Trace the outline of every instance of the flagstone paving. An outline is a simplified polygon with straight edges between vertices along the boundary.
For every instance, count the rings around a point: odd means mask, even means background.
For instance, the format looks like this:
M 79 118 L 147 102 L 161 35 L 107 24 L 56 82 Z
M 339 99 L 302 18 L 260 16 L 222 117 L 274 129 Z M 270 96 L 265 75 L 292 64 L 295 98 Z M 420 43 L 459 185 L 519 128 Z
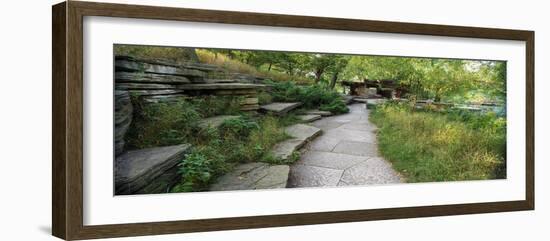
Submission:
M 300 159 L 291 166 L 288 187 L 319 187 L 399 183 L 404 182 L 399 174 L 393 169 L 390 163 L 382 158 L 378 153 L 378 148 L 376 138 L 376 126 L 368 120 L 369 109 L 368 111 L 363 103 L 349 105 L 350 112 L 342 115 L 328 117 L 315 121 L 309 124 L 322 130 L 323 134 L 315 139 L 304 148 Z

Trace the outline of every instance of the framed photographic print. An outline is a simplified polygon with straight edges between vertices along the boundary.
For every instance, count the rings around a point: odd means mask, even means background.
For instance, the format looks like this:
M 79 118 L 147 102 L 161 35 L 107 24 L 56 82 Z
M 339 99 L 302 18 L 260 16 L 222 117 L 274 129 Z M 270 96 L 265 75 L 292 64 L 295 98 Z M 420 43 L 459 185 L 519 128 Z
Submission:
M 534 35 L 533 31 L 237 12 L 71 1 L 53 5 L 53 219 L 53 235 L 69 240 L 331 223 L 528 210 L 534 209 Z

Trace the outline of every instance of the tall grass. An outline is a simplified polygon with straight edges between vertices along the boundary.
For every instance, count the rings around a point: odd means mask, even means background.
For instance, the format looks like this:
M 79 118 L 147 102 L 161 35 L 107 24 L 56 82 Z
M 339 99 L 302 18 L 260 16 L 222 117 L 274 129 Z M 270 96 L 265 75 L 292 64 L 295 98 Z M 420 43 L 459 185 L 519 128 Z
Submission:
M 231 72 L 235 72 L 239 73 L 248 74 L 255 76 L 273 80 L 280 82 L 285 81 L 293 81 L 297 83 L 304 84 L 311 84 L 312 80 L 308 78 L 301 76 L 292 76 L 285 73 L 280 72 L 273 70 L 269 71 L 265 70 L 261 70 L 247 64 L 243 63 L 238 60 L 232 59 L 225 55 L 221 53 L 214 53 L 206 49 L 196 49 L 195 51 L 197 55 L 200 62 L 205 63 L 216 65 L 221 67 Z
M 454 114 L 412 111 L 407 105 L 386 104 L 376 108 L 370 118 L 379 128 L 378 134 L 379 148 L 382 155 L 387 159 L 392 162 L 395 169 L 405 176 L 408 182 L 422 182 L 445 181 L 498 179 L 506 177 L 505 163 L 506 155 L 506 145 L 505 122 L 504 118 L 488 117 L 470 117 L 474 114 L 463 114 L 469 118 L 461 118 Z
M 254 67 L 241 62 L 237 60 L 232 59 L 225 55 L 220 53 L 214 53 L 205 49 L 196 49 L 195 52 L 196 52 L 200 62 L 205 63 L 216 65 L 229 70 L 240 73 L 245 73 L 253 75 L 259 75 L 259 72 Z

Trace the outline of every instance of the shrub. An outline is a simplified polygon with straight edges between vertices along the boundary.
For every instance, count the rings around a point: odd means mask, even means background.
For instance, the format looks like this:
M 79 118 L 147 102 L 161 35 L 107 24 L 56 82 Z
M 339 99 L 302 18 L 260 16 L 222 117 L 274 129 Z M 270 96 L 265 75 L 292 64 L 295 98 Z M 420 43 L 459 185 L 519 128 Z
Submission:
M 334 114 L 340 114 L 349 112 L 349 109 L 343 101 L 339 100 L 334 100 L 329 104 L 324 104 L 319 107 L 320 110 L 325 111 L 329 111 Z
M 151 147 L 173 145 L 185 143 L 194 135 L 198 129 L 198 122 L 200 118 L 200 114 L 195 106 L 187 102 L 183 101 L 175 103 L 160 103 L 142 104 L 133 97 L 133 103 L 135 108 L 132 123 L 125 138 L 129 149 L 139 149 Z
M 174 192 L 196 191 L 205 189 L 213 178 L 221 174 L 227 170 L 228 166 L 224 160 L 223 155 L 210 147 L 203 147 L 203 148 L 188 154 L 185 158 L 179 165 L 180 169 L 179 170 L 182 176 L 182 182 L 173 188 Z
M 262 91 L 258 93 L 258 101 L 260 105 L 262 105 L 270 103 L 273 101 L 273 97 L 268 93 L 264 91 Z
M 269 162 L 271 148 L 277 143 L 289 137 L 283 131 L 281 122 L 277 117 L 267 116 L 257 119 L 250 117 L 243 117 L 236 119 L 225 121 L 218 129 L 208 128 L 200 134 L 202 142 L 197 142 L 196 147 L 191 154 L 186 157 L 180 164 L 180 171 L 182 175 L 182 181 L 171 190 L 177 192 L 200 191 L 206 189 L 215 178 L 229 170 L 231 166 L 237 163 L 256 162 L 260 161 Z
M 200 98 L 196 98 L 189 100 L 183 100 L 175 102 L 157 103 L 142 103 L 138 97 L 134 96 L 131 101 L 135 108 L 132 123 L 125 138 L 129 149 L 138 149 L 161 146 L 174 145 L 184 143 L 200 144 L 212 138 L 212 130 L 199 128 L 198 124 L 201 118 L 205 118 L 218 115 L 228 115 L 240 113 L 240 98 L 211 96 Z
M 240 106 L 241 97 L 221 96 L 207 96 L 199 98 L 194 98 L 190 100 L 191 104 L 195 106 L 196 110 L 200 112 L 202 117 L 205 118 L 214 116 L 219 115 L 231 115 L 240 113 Z
M 334 110 L 336 114 L 345 113 L 349 111 L 340 95 L 336 92 L 332 90 L 328 90 L 319 85 L 299 86 L 293 83 L 289 82 L 278 83 L 274 82 L 269 82 L 272 86 L 272 96 L 275 101 L 292 102 L 301 102 L 305 108 L 323 108 L 326 110 Z
M 232 138 L 237 139 L 241 139 L 245 140 L 249 135 L 251 131 L 255 130 L 260 128 L 258 124 L 254 121 L 248 118 L 242 117 L 239 118 L 226 120 L 220 125 L 219 129 L 221 137 L 225 139 L 230 139 Z

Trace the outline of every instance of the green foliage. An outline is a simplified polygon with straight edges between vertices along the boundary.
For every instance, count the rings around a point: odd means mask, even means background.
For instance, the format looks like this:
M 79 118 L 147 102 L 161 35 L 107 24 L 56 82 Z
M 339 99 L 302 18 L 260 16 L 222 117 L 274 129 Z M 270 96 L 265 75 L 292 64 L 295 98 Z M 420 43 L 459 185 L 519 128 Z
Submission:
M 276 165 L 289 165 L 294 163 L 299 160 L 301 156 L 299 151 L 294 151 L 287 159 L 283 160 L 274 156 L 270 154 L 266 156 L 263 160 L 263 162 L 264 162 Z
M 319 107 L 319 110 L 326 111 L 328 111 L 334 114 L 340 114 L 349 112 L 349 109 L 343 101 L 336 99 L 338 100 L 333 100 L 332 102 L 328 104 L 324 104 Z
M 213 133 L 208 133 L 208 129 L 201 129 L 198 127 L 199 119 L 219 115 L 228 115 L 240 113 L 240 109 L 239 98 L 210 96 L 202 98 L 197 98 L 175 102 L 161 103 L 142 103 L 139 98 L 134 96 L 132 102 L 135 108 L 132 124 L 125 138 L 129 149 L 138 149 L 161 146 L 174 145 L 184 143 L 197 143 L 206 139 Z
M 284 125 L 280 119 L 272 116 L 268 116 L 263 118 L 259 122 L 260 128 L 252 130 L 245 148 L 247 151 L 245 161 L 265 161 L 269 158 L 272 147 L 276 144 L 290 137 L 284 133 Z
M 342 99 L 342 97 L 336 92 L 332 90 L 328 90 L 318 85 L 304 86 L 299 86 L 293 83 L 289 82 L 277 83 L 279 82 L 272 82 L 272 91 L 271 93 L 275 101 L 292 102 L 301 102 L 304 108 L 323 108 L 326 110 L 333 110 L 335 114 L 345 113 L 349 111 Z
M 182 176 L 182 182 L 174 187 L 172 191 L 175 192 L 184 192 L 205 189 L 208 185 L 213 177 L 220 175 L 228 169 L 228 165 L 224 161 L 223 155 L 213 150 L 209 150 L 209 147 L 203 147 L 203 148 L 193 152 L 185 157 L 185 158 L 179 165 L 179 171 Z
M 361 81 L 365 79 L 378 80 L 385 80 L 389 79 L 397 81 L 400 85 L 405 86 L 415 95 L 421 98 L 432 98 L 438 101 L 471 102 L 502 102 L 506 94 L 506 63 L 502 61 L 469 60 L 403 57 L 353 55 L 316 53 L 307 53 L 272 51 L 259 51 L 220 49 L 200 49 L 150 46 L 122 45 L 115 45 L 115 54 L 149 58 L 162 58 L 177 61 L 186 61 L 198 59 L 202 62 L 218 65 L 230 72 L 244 73 L 281 82 L 291 82 L 321 85 L 330 89 L 338 89 L 337 84 L 340 79 Z
M 242 113 L 231 107 L 236 102 L 231 98 L 210 97 L 203 99 L 184 100 L 176 102 L 164 103 L 143 103 L 135 96 L 131 98 L 135 107 L 132 125 L 129 129 L 126 139 L 129 149 L 134 149 L 190 143 L 193 147 L 193 151 L 180 163 L 180 171 L 182 175 L 182 182 L 173 188 L 172 192 L 198 191 L 205 190 L 214 179 L 229 170 L 230 167 L 236 163 L 241 163 L 261 161 L 269 161 L 271 148 L 279 142 L 289 137 L 284 133 L 283 127 L 297 122 L 297 118 L 293 115 L 285 117 L 262 116 L 256 117 L 244 115 L 238 118 L 224 121 L 217 129 L 211 128 L 200 128 L 198 124 L 201 118 L 216 115 Z
M 227 96 L 206 96 L 204 97 L 191 99 L 190 101 L 192 105 L 196 106 L 196 109 L 200 111 L 202 117 L 205 118 L 214 116 L 219 115 L 230 115 L 239 114 L 241 105 L 240 104 L 241 98 L 237 97 Z
M 197 108 L 190 103 L 185 101 L 174 103 L 160 103 L 142 104 L 133 96 L 134 110 L 132 123 L 126 136 L 126 141 L 128 149 L 139 149 L 160 146 L 174 145 L 183 143 L 192 138 L 198 129 L 198 122 L 201 116 Z
M 344 71 L 344 78 L 360 80 L 365 79 L 380 80 L 389 79 L 398 81 L 401 84 L 407 86 L 416 95 L 423 98 L 433 98 L 438 101 L 441 100 L 451 100 L 463 102 L 467 102 L 472 100 L 485 101 L 501 100 L 505 97 L 506 69 L 506 63 L 497 61 L 482 61 L 464 60 L 397 57 L 375 56 L 352 56 Z M 474 91 L 477 95 L 473 96 Z
M 500 178 L 505 178 L 506 141 L 505 134 L 505 122 L 491 114 L 477 117 L 473 114 L 453 114 L 449 115 L 445 112 L 413 111 L 407 103 L 390 103 L 376 107 L 370 118 L 379 127 L 378 138 L 380 151 L 383 156 L 393 163 L 393 167 L 406 177 L 409 182 L 453 181 L 464 180 L 478 180 Z M 484 123 L 494 123 L 488 126 Z
M 270 151 L 275 144 L 288 138 L 288 136 L 284 133 L 280 119 L 270 116 L 263 117 L 255 119 L 251 117 L 243 117 L 226 121 L 217 129 L 210 128 L 199 137 L 202 141 L 196 144 L 196 148 L 180 164 L 182 176 L 182 182 L 173 188 L 172 192 L 184 192 L 205 190 L 211 182 L 224 173 L 229 170 L 231 166 L 238 163 L 257 162 L 270 162 L 273 160 Z
M 280 66 L 293 66 L 291 70 L 295 70 L 296 65 L 281 64 L 281 61 L 295 61 L 290 58 L 282 58 L 287 55 L 282 52 L 260 51 L 248 51 L 219 49 L 197 49 L 196 51 L 200 62 L 217 65 L 223 68 L 229 72 L 234 72 L 248 74 L 260 77 L 272 79 L 278 81 L 292 81 L 302 83 L 312 83 L 311 79 L 306 76 L 300 71 L 301 74 L 297 74 L 293 71 L 289 72 Z
M 504 102 L 506 94 L 506 63 L 499 61 L 485 61 L 329 54 L 324 54 L 216 49 L 199 49 L 147 46 L 115 45 L 115 55 L 128 55 L 140 58 L 161 58 L 176 61 L 193 61 L 198 58 L 201 62 L 219 65 L 229 72 L 244 73 L 271 79 L 272 91 L 262 92 L 258 96 L 260 104 L 278 101 L 303 103 L 303 108 L 324 110 L 337 114 L 349 111 L 335 87 L 340 79 L 354 80 L 373 79 L 378 80 L 391 79 L 410 90 L 410 98 L 432 98 L 437 101 L 468 102 Z M 456 110 L 442 110 L 433 106 L 422 111 L 415 110 L 413 105 L 390 102 L 376 108 L 370 118 L 380 127 L 379 134 L 380 150 L 385 157 L 393 162 L 395 167 L 412 182 L 429 181 L 486 179 L 505 176 L 506 122 L 504 118 L 493 113 L 474 113 Z M 198 127 L 199 119 L 219 115 L 242 115 L 239 98 L 212 96 L 174 103 L 158 103 L 143 105 L 133 96 L 135 110 L 132 124 L 126 137 L 127 144 L 130 149 L 191 143 L 195 150 L 181 162 L 182 182 L 173 191 L 204 190 L 209 183 L 236 163 L 256 161 L 279 163 L 269 152 L 275 144 L 287 138 L 281 128 L 300 121 L 292 114 L 285 117 L 254 117 L 246 116 L 225 122 L 217 129 Z M 299 153 L 295 153 L 289 162 L 299 158 Z M 304 86 L 295 83 L 309 83 Z
M 249 118 L 240 117 L 240 118 L 225 120 L 219 128 L 220 134 L 222 138 L 227 139 L 234 138 L 236 139 L 247 138 L 252 131 L 260 128 L 260 126 L 254 121 Z
M 265 91 L 260 91 L 258 94 L 258 101 L 260 105 L 262 105 L 272 103 L 273 99 L 273 98 L 270 94 Z
M 301 119 L 296 115 L 299 113 L 290 112 L 292 113 L 288 113 L 284 116 L 277 117 L 278 124 L 282 127 L 284 127 L 299 123 L 301 122 Z

